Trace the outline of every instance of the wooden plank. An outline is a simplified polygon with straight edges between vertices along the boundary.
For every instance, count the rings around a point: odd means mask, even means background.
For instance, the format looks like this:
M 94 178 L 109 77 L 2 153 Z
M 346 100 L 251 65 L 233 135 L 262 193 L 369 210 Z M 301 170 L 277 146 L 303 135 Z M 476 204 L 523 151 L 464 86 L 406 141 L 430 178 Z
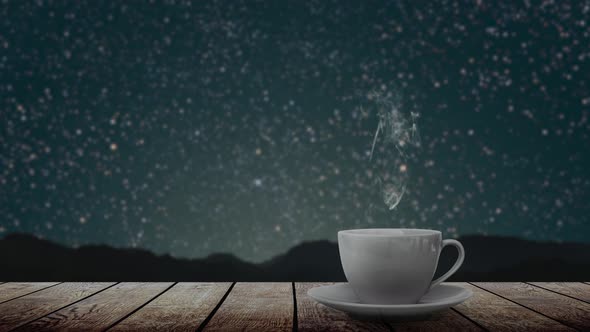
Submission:
M 570 282 L 528 282 L 530 284 L 568 296 L 585 302 L 590 303 L 590 285 L 582 283 Z
M 214 309 L 226 293 L 231 285 L 231 283 L 179 283 L 132 315 L 116 325 L 108 331 L 195 331 L 203 322 Z
M 314 287 L 332 284 L 330 283 L 295 283 L 296 294 L 298 331 L 390 331 L 390 328 L 383 322 L 360 321 L 352 318 L 348 315 L 340 311 L 330 308 L 318 303 L 307 295 L 307 291 Z
M 455 310 L 462 314 L 486 329 L 492 331 L 572 331 L 574 330 L 556 321 L 534 312 L 522 306 L 509 301 L 482 289 L 467 283 L 448 283 L 469 289 L 473 291 L 473 296 L 463 303 L 456 306 Z
M 365 320 L 355 319 L 344 313 L 330 308 L 320 304 L 307 296 L 307 290 L 316 286 L 330 283 L 296 283 L 298 330 L 309 331 L 388 331 L 392 330 L 399 331 L 433 330 L 434 331 L 482 331 L 482 329 L 456 312 L 448 310 L 428 316 L 414 319 L 389 319 L 385 321 Z
M 54 285 L 59 284 L 56 282 L 9 282 L 0 285 L 0 303 L 2 303 L 18 297 L 26 295 Z
M 206 331 L 224 331 L 239 330 L 262 331 L 292 331 L 294 309 L 292 287 L 291 283 L 236 283 L 231 292 L 204 329 Z
M 170 287 L 173 283 L 120 283 L 97 294 L 21 327 L 16 331 L 48 331 L 63 330 L 86 331 L 103 331 L 157 296 Z
M 416 318 L 410 318 L 406 320 L 390 320 L 386 321 L 389 326 L 391 326 L 392 330 L 397 332 L 402 331 L 483 331 L 483 329 L 468 319 L 462 316 L 452 309 L 448 309 L 428 316 Z
M 7 302 L 0 304 L 0 332 L 4 332 L 13 329 L 58 310 L 70 304 L 93 294 L 114 284 L 115 283 L 62 283 Z
M 530 285 L 522 283 L 479 283 L 474 284 L 487 290 L 549 317 L 571 327 L 582 330 L 590 330 L 590 304 L 562 295 Z

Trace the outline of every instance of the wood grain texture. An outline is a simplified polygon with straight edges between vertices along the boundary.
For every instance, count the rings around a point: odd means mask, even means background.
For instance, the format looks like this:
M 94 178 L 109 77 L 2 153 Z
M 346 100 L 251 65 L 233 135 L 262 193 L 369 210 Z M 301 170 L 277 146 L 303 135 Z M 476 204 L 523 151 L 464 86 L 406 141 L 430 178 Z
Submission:
M 66 307 L 49 315 L 21 327 L 16 331 L 61 331 L 65 330 L 78 331 L 102 331 L 143 305 L 168 288 L 173 283 L 120 283 L 97 294 L 81 301 Z
M 427 316 L 413 318 L 406 320 L 388 320 L 387 323 L 392 327 L 393 331 L 399 332 L 402 331 L 477 331 L 483 331 L 483 329 L 451 309 L 450 309 Z
M 590 304 L 561 295 L 535 286 L 522 283 L 482 283 L 478 282 L 473 284 L 527 307 L 571 327 L 581 330 L 590 330 Z
M 530 284 L 562 294 L 572 297 L 585 302 L 590 303 L 590 285 L 582 283 L 570 282 L 530 282 Z
M 172 331 L 194 331 L 205 321 L 227 292 L 231 283 L 179 283 L 168 289 L 173 283 L 123 283 L 112 286 L 113 283 L 8 283 L 0 284 L 0 298 L 5 300 L 0 305 L 0 332 L 15 328 L 19 331 L 41 331 L 68 330 L 101 331 L 110 327 L 117 331 L 145 330 Z M 299 329 L 305 331 L 357 331 L 478 330 L 480 326 L 491 331 L 511 331 L 524 330 L 545 331 L 590 330 L 590 303 L 584 302 L 590 300 L 590 284 L 580 283 L 528 283 L 450 283 L 471 289 L 475 293 L 472 298 L 450 310 L 416 321 L 395 321 L 379 322 L 359 321 L 315 302 L 305 294 L 309 288 L 319 285 L 312 283 L 295 283 L 297 301 L 297 320 Z M 291 331 L 293 325 L 294 303 L 291 283 L 237 283 L 204 329 L 222 330 Z
M 294 306 L 293 301 L 292 287 L 291 283 L 237 283 L 223 303 L 204 329 L 206 331 L 232 331 L 236 330 L 257 331 L 292 331 Z
M 8 331 L 15 328 L 51 313 L 74 302 L 84 298 L 106 288 L 115 283 L 63 283 L 24 296 L 4 303 L 0 304 L 0 332 Z
M 0 303 L 40 290 L 58 284 L 57 282 L 9 282 L 0 285 Z
M 448 283 L 469 289 L 473 291 L 473 296 L 462 304 L 455 306 L 456 310 L 490 331 L 572 331 L 574 330 L 560 323 L 491 293 L 467 283 Z
M 135 313 L 113 327 L 110 331 L 195 331 L 213 310 L 225 294 L 231 285 L 231 283 L 179 283 Z
M 319 303 L 314 300 L 307 295 L 307 291 L 314 287 L 325 285 L 329 285 L 332 283 L 295 283 L 297 306 L 298 331 L 390 331 L 390 329 L 385 323 L 381 322 L 361 321 L 353 319 L 343 312 L 330 308 Z

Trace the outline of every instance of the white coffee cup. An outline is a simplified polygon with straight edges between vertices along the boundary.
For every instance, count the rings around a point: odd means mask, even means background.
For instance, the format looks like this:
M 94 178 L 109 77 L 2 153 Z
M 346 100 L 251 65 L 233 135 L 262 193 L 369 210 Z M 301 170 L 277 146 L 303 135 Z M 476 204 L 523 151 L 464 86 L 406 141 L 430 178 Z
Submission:
M 338 231 L 338 243 L 342 266 L 346 277 L 361 302 L 373 304 L 416 304 L 428 290 L 444 281 L 459 269 L 464 259 L 464 248 L 457 240 L 448 239 L 443 241 L 441 232 L 433 230 L 421 229 L 358 229 Z M 438 279 L 432 281 L 442 248 L 448 245 L 456 246 L 460 255 L 452 268 Z

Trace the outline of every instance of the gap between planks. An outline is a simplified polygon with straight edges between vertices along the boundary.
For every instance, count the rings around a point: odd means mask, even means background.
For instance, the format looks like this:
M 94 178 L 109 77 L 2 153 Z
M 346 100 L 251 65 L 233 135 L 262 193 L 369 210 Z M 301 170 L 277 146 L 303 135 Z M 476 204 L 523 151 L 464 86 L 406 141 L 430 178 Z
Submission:
M 111 287 L 100 293 L 96 294 L 74 304 L 69 305 L 62 309 L 28 324 L 21 326 L 18 331 L 57 330 L 76 330 L 103 331 L 115 322 L 130 312 L 144 304 L 169 287 L 171 283 L 119 283 L 115 286 Z
M 235 284 L 232 290 L 214 315 L 204 328 L 205 331 L 245 330 L 267 331 L 287 331 L 291 332 L 293 329 L 293 313 L 292 282 L 240 282 Z
M 25 293 L 0 301 L 0 304 L 14 300 L 43 290 L 63 283 L 64 282 L 56 282 L 54 283 L 49 285 L 32 291 Z M 10 282 L 6 282 L 2 284 L 10 284 Z
M 125 315 L 117 321 L 112 324 L 104 330 L 105 332 L 111 329 L 115 326 L 135 313 L 166 292 L 179 282 L 173 282 L 172 284 L 162 291 L 141 305 L 130 312 L 126 315 Z
M 140 306 L 129 312 L 110 325 L 100 331 L 106 331 L 115 328 L 125 321 L 145 308 L 153 302 L 160 298 L 170 291 L 174 287 L 180 283 L 175 282 L 170 285 L 140 305 Z M 35 322 L 58 312 L 59 311 L 83 301 L 104 291 L 122 283 L 116 281 L 116 283 L 112 283 L 108 286 L 100 290 L 74 301 L 65 303 L 58 308 L 49 312 L 19 324 L 19 325 L 10 328 L 10 331 Z M 224 293 L 224 297 L 217 304 L 219 307 L 223 302 L 224 298 L 229 294 L 232 284 Z M 209 314 L 210 317 L 216 310 L 212 310 Z M 44 289 L 50 288 L 48 286 Z
M 563 324 L 562 323 L 538 311 L 527 306 L 521 304 L 511 299 L 501 295 L 495 292 L 488 290 L 477 285 L 473 282 L 467 282 L 470 284 L 478 288 L 502 298 L 513 303 L 517 305 L 525 308 L 536 313 L 545 317 L 561 324 Z
M 213 309 L 202 323 L 201 323 L 197 329 L 197 332 L 199 332 L 203 331 L 206 326 L 221 306 L 232 290 L 236 283 L 237 282 L 233 282 L 224 295 Z
M 553 321 L 568 327 L 575 330 L 579 330 L 579 329 L 565 322 L 560 321 L 545 314 L 526 305 L 524 305 L 507 297 L 501 295 L 493 291 L 486 289 L 475 284 L 475 282 L 467 282 L 470 284 L 478 288 L 488 292 L 504 299 L 513 303 L 517 305 L 525 308 L 535 313 L 545 317 Z M 526 283 L 520 282 L 524 284 Z
M 297 299 L 295 286 L 295 282 L 291 282 L 292 286 L 293 306 L 293 317 L 292 330 L 293 332 L 297 332 L 298 330 L 298 321 L 297 314 L 298 316 L 297 303 Z
M 473 296 L 468 300 L 454 307 L 455 310 L 467 316 L 489 331 L 563 331 L 574 331 L 569 327 L 537 313 L 517 303 L 512 302 L 485 289 L 465 282 L 451 282 L 450 285 L 455 285 L 469 289 L 473 292 Z
M 205 320 L 195 329 L 198 331 L 203 331 L 222 305 L 237 283 L 233 282 L 226 292 L 209 314 Z M 519 303 L 497 293 L 481 287 L 469 281 L 469 284 L 484 291 L 492 294 L 526 309 L 559 323 L 571 327 L 570 325 L 550 317 L 545 314 L 527 306 Z M 112 328 L 143 308 L 151 302 L 164 294 L 178 283 L 174 283 L 150 299 L 134 310 L 130 312 L 107 328 L 107 330 Z M 298 305 L 296 287 L 295 282 L 291 282 L 293 307 L 292 330 L 297 332 L 298 328 Z M 120 283 L 113 283 L 113 284 L 101 290 L 66 305 L 49 313 L 25 323 L 27 324 L 43 317 L 48 316 L 66 307 L 77 303 L 115 286 Z M 588 303 L 588 302 L 560 292 L 537 285 L 526 282 L 524 284 L 573 299 L 581 302 Z M 51 285 L 11 298 L 2 302 L 2 303 L 10 301 L 53 287 L 63 283 L 56 283 Z M 452 309 L 454 312 L 473 323 L 477 326 L 485 330 L 480 324 L 472 319 L 453 308 Z M 395 327 L 385 322 L 388 328 L 393 331 Z M 580 284 L 590 285 L 587 281 Z M 0 282 L 1 285 L 7 282 Z
M 526 282 L 524 282 L 524 283 L 553 293 L 571 298 L 572 299 L 590 304 L 590 300 L 587 300 L 576 297 L 556 290 L 544 287 L 543 286 L 536 283 Z M 579 283 L 571 282 L 566 283 L 569 284 L 577 284 Z M 578 284 L 585 285 L 587 284 L 581 282 Z
M 162 296 L 178 283 L 175 282 L 148 300 L 107 327 L 104 331 L 111 330 L 121 323 L 147 306 L 158 298 Z M 58 308 L 40 316 L 20 324 L 17 328 L 29 324 L 47 317 L 59 311 L 83 301 L 104 291 L 121 283 L 118 282 L 104 288 L 101 290 L 77 300 L 63 305 Z M 196 330 L 201 331 L 205 329 L 207 325 L 215 315 L 220 307 L 224 304 L 226 299 L 230 294 L 237 283 L 233 282 L 216 305 L 210 312 L 205 320 L 200 323 Z M 292 315 L 293 331 L 297 331 L 296 319 L 297 321 L 296 295 L 294 292 L 295 283 L 291 282 L 291 294 L 289 294 L 293 303 L 293 313 Z M 43 288 L 46 289 L 55 285 Z M 27 294 L 35 293 L 33 291 Z
M 60 307 L 56 308 L 56 309 L 46 313 L 44 313 L 34 318 L 22 322 L 15 326 L 10 328 L 9 331 L 15 330 L 23 326 L 34 322 L 45 317 L 53 314 L 69 306 L 77 303 L 87 299 L 100 293 L 118 284 L 120 282 L 114 282 L 108 286 L 87 295 L 79 299 L 75 300 L 71 302 L 66 302 Z M 57 284 L 46 288 L 43 290 L 47 290 L 49 288 L 60 285 L 61 284 Z M 61 283 L 62 285 L 66 283 Z

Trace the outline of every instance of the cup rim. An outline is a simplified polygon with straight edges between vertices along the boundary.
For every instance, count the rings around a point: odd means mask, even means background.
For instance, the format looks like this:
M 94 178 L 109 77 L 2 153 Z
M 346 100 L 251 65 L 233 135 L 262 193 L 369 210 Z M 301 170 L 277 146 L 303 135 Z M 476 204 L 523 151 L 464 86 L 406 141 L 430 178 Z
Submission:
M 437 230 L 428 229 L 406 228 L 363 228 L 361 229 L 351 229 L 338 231 L 338 235 L 343 235 L 361 237 L 404 237 L 402 238 L 411 237 L 417 237 L 437 235 L 443 234 Z

